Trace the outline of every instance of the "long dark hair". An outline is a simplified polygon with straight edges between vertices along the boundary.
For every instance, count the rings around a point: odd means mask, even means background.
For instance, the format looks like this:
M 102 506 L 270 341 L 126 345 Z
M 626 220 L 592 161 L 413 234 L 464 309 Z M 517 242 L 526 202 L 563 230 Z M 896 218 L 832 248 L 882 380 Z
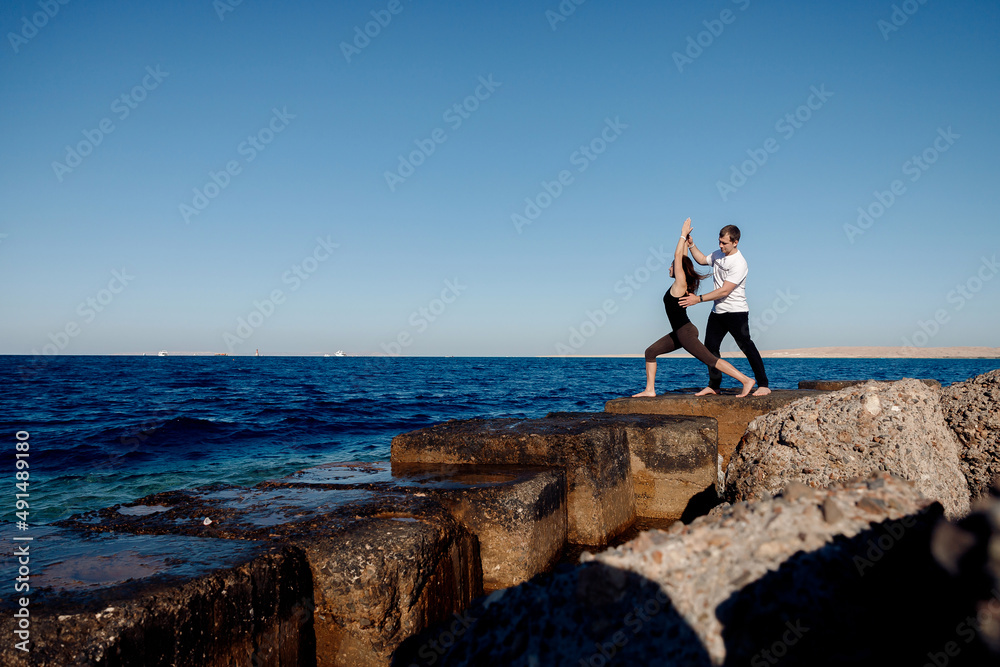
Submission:
M 682 267 L 686 277 L 688 293 L 697 294 L 701 280 L 707 278 L 709 274 L 698 274 L 695 270 L 692 260 L 686 254 L 682 259 Z

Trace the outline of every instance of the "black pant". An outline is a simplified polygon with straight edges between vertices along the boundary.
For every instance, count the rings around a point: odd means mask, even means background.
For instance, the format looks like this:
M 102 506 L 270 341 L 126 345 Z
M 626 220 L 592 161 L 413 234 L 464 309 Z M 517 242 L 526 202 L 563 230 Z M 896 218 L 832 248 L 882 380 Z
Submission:
M 726 334 L 731 334 L 739 348 L 747 358 L 759 387 L 768 387 L 768 381 L 761 357 L 750 336 L 748 312 L 717 313 L 713 312 L 709 314 L 706 330 L 705 346 L 711 354 L 719 357 L 721 344 Z M 718 391 L 721 386 L 722 373 L 713 367 L 709 369 L 709 387 Z

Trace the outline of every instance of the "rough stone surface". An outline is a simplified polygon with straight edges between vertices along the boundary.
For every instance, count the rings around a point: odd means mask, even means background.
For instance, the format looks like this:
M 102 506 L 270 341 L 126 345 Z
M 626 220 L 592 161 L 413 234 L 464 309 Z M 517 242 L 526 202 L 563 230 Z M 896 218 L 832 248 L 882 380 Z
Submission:
M 723 457 L 723 467 L 725 467 L 750 421 L 759 416 L 775 410 L 803 397 L 815 396 L 815 392 L 800 390 L 773 390 L 770 394 L 760 397 L 741 397 L 731 394 L 694 397 L 693 390 L 689 393 L 663 394 L 655 397 L 621 398 L 608 401 L 605 406 L 605 413 L 620 415 L 631 414 L 648 414 L 679 415 L 709 417 L 717 420 L 718 453 Z
M 941 515 L 941 506 L 922 497 L 911 484 L 885 473 L 826 489 L 794 492 L 795 500 L 783 497 L 725 507 L 686 526 L 677 522 L 669 531 L 650 531 L 621 547 L 581 558 L 586 562 L 478 600 L 464 615 L 455 640 L 448 626 L 437 626 L 403 644 L 393 664 L 428 664 L 430 655 L 436 665 L 586 665 L 609 664 L 664 665 L 774 664 L 777 655 L 781 665 L 867 664 L 923 664 L 929 649 L 940 650 L 953 635 L 959 606 L 949 591 L 950 579 L 930 555 L 930 534 Z M 825 521 L 821 505 L 835 501 L 842 514 L 835 522 Z
M 431 498 L 437 501 L 479 539 L 484 590 L 490 591 L 518 584 L 549 568 L 559 556 L 567 539 L 566 486 L 564 470 L 555 468 L 476 465 L 379 463 L 332 463 L 297 472 L 276 485 L 308 485 L 312 488 L 354 489 Z
M 11 535 L 5 535 L 4 543 L 13 547 L 3 550 L 0 565 L 5 572 L 18 572 L 17 548 L 27 547 L 30 590 L 13 596 L 6 594 L 0 598 L 0 628 L 6 640 L 0 644 L 0 664 L 5 666 L 62 667 L 69 665 L 99 665 L 109 667 L 191 665 L 215 667 L 251 664 L 292 666 L 314 665 L 316 648 L 312 612 L 312 579 L 302 550 L 268 543 L 190 537 L 89 534 L 51 527 L 34 527 L 31 542 L 14 542 Z M 18 621 L 15 617 L 21 595 L 29 599 L 30 651 L 16 649 Z
M 707 487 L 714 481 L 715 455 L 708 453 L 714 443 L 708 442 L 710 427 L 706 421 L 654 415 L 611 415 L 603 413 L 553 413 L 542 419 L 478 419 L 448 422 L 397 436 L 392 441 L 392 463 L 493 464 L 560 467 L 565 470 L 567 484 L 568 540 L 576 544 L 603 545 L 627 528 L 638 517 L 633 462 L 640 468 L 640 487 L 648 494 L 669 465 L 675 467 L 673 472 L 686 477 L 688 490 L 693 491 L 701 469 L 707 466 L 711 473 Z M 666 452 L 689 432 L 691 441 L 702 440 L 702 448 L 677 446 L 673 458 Z M 643 507 L 655 506 L 655 499 L 644 497 Z
M 917 380 L 907 379 L 891 383 L 871 382 L 797 401 L 751 422 L 727 469 L 726 478 L 726 500 L 733 502 L 774 494 L 794 479 L 817 488 L 884 469 L 912 481 L 927 497 L 941 501 L 949 517 L 963 516 L 969 509 L 969 487 L 959 465 L 959 443 L 945 424 L 936 391 Z
M 637 518 L 667 518 L 682 515 L 694 498 L 700 495 L 711 496 L 703 502 L 713 504 L 718 501 L 717 483 L 717 425 L 714 419 L 682 416 L 668 416 L 655 428 L 650 428 L 644 422 L 637 426 L 629 421 L 624 424 L 630 455 L 630 463 L 634 486 Z
M 830 391 L 834 391 L 861 384 L 868 382 L 870 380 L 813 380 L 811 381 L 801 381 L 797 384 L 799 389 Z M 931 388 L 938 389 L 942 386 L 937 380 L 931 379 L 920 379 L 919 381 Z
M 985 497 L 1000 474 L 1000 401 L 1000 368 L 946 388 L 940 392 L 941 406 L 945 421 L 957 437 L 962 446 L 961 453 L 961 465 L 967 479 L 973 499 Z
M 183 535 L 239 540 L 250 539 L 292 545 L 305 553 L 311 574 L 316 664 L 320 667 L 336 665 L 387 665 L 393 651 L 406 637 L 468 605 L 483 590 L 478 540 L 433 499 L 412 494 L 346 489 L 329 489 L 264 483 L 251 489 L 223 486 L 156 494 L 132 503 L 80 515 L 59 524 L 93 532 L 116 531 L 144 535 Z

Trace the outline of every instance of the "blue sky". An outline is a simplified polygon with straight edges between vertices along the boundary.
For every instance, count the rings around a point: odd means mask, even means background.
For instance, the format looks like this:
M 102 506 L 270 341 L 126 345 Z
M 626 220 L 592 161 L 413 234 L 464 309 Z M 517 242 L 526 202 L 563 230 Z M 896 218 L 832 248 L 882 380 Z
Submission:
M 199 0 L 168 3 L 37 0 L 2 3 L 0 59 L 0 193 L 0 353 L 139 353 L 159 350 L 281 354 L 524 355 L 638 353 L 668 330 L 660 299 L 670 280 L 658 257 L 672 252 L 683 218 L 691 216 L 700 248 L 711 251 L 723 224 L 741 227 L 755 340 L 761 350 L 836 345 L 996 345 L 1000 308 L 997 224 L 1000 139 L 995 118 L 1000 99 L 1000 5 L 988 1 L 922 2 L 764 3 L 752 0 L 687 3 L 385 1 L 272 3 Z M 709 306 L 697 306 L 688 313 L 703 334 Z

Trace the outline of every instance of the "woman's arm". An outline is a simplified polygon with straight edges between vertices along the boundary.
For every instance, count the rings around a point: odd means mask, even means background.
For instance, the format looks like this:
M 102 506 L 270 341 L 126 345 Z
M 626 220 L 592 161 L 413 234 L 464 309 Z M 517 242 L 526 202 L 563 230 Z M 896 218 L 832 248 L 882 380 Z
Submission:
M 687 253 L 687 239 L 692 230 L 689 217 L 684 222 L 681 232 L 675 251 L 673 262 L 675 285 L 683 296 L 687 291 L 687 282 L 686 275 L 683 269 L 682 260 Z M 674 292 L 673 285 L 671 291 Z

